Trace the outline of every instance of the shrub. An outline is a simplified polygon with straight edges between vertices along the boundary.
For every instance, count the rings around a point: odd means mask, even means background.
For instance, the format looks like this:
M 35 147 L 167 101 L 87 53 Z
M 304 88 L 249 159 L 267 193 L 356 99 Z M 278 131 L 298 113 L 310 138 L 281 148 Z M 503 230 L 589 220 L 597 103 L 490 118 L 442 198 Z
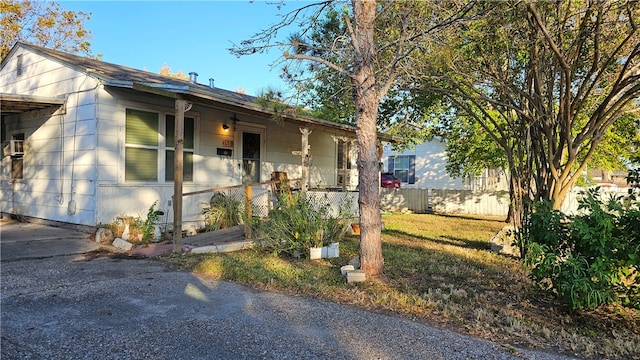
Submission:
M 112 231 L 115 237 L 123 237 L 125 228 L 129 226 L 129 241 L 133 243 L 141 243 L 145 244 L 150 242 L 153 238 L 155 234 L 156 228 L 160 221 L 160 217 L 165 214 L 162 210 L 156 209 L 157 201 L 155 201 L 148 209 L 145 219 L 140 215 L 135 217 L 127 216 L 120 216 L 117 221 L 112 223 L 100 226 L 108 229 Z
M 133 224 L 134 228 L 138 229 L 142 234 L 142 240 L 145 244 L 151 241 L 154 235 L 157 224 L 158 225 L 160 218 L 164 213 L 162 210 L 156 209 L 157 201 L 155 201 L 148 209 L 146 217 L 143 220 L 140 216 L 133 219 Z
M 604 304 L 616 303 L 640 309 L 640 210 L 634 197 L 612 196 L 606 201 L 601 198 L 599 187 L 582 193 L 578 210 L 585 210 L 583 215 L 568 216 L 557 210 L 552 210 L 548 202 L 536 203 L 528 216 L 528 220 L 520 235 L 528 246 L 525 262 L 531 269 L 531 278 L 544 289 L 553 293 L 573 310 L 582 309 L 593 309 Z
M 241 224 L 242 213 L 241 208 L 242 203 L 231 196 L 227 196 L 223 193 L 219 192 L 212 196 L 208 204 L 204 203 L 202 213 L 204 215 L 205 231 L 213 231 Z
M 343 210 L 338 217 L 331 217 L 329 204 L 317 205 L 312 202 L 303 191 L 291 194 L 281 193 L 278 198 L 277 206 L 270 211 L 267 219 L 253 219 L 252 228 L 261 246 L 276 255 L 283 254 L 296 257 L 306 253 L 309 247 L 320 247 L 339 240 L 345 233 L 348 223 L 342 216 Z

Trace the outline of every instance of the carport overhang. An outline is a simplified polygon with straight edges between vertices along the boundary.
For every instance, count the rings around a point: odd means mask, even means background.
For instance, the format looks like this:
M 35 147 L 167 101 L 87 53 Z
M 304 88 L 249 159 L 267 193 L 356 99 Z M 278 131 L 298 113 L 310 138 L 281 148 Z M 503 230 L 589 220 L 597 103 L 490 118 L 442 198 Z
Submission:
M 3 115 L 8 114 L 22 113 L 28 111 L 37 110 L 55 106 L 62 106 L 65 102 L 65 98 L 55 97 L 47 97 L 28 95 L 4 94 L 0 94 L 0 111 Z

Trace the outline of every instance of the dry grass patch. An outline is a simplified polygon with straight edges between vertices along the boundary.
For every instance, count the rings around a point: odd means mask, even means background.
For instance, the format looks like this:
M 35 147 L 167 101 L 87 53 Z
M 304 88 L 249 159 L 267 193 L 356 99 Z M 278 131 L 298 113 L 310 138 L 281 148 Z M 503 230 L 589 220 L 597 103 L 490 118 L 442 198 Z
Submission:
M 385 260 L 385 275 L 364 283 L 348 284 L 340 274 L 340 267 L 357 255 L 358 237 L 351 237 L 340 242 L 340 258 L 316 261 L 298 260 L 268 256 L 255 250 L 232 253 L 182 256 L 168 255 L 164 260 L 198 274 L 243 283 L 260 289 L 306 295 L 339 303 L 359 306 L 376 311 L 393 313 L 481 337 L 509 346 L 520 346 L 559 351 L 584 357 L 601 356 L 614 359 L 640 359 L 640 324 L 638 311 L 621 308 L 603 308 L 596 311 L 570 314 L 554 300 L 536 290 L 518 260 L 489 252 L 487 242 L 504 224 L 496 220 L 411 214 L 384 216 L 383 249 Z

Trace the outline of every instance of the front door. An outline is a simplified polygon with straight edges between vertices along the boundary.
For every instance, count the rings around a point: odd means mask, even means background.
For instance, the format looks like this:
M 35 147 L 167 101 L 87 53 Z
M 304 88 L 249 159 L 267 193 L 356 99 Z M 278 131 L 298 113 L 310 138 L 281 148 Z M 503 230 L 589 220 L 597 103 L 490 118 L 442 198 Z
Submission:
M 240 157 L 240 162 L 242 181 L 243 184 L 256 183 L 261 181 L 261 166 L 263 154 L 263 145 L 264 129 L 258 128 L 244 128 L 239 131 L 241 138 L 241 148 L 239 153 Z

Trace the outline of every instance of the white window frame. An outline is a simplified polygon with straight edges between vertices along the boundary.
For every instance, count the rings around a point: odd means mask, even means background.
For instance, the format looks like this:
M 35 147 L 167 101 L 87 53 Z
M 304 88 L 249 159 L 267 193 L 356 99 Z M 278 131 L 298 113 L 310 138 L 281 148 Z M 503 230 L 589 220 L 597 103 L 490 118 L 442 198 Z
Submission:
M 24 181 L 24 156 L 20 156 L 16 157 L 11 157 L 10 172 L 10 180 L 13 182 L 20 182 Z M 16 133 L 11 135 L 11 140 L 20 140 L 25 141 L 25 133 Z M 15 169 L 19 167 L 20 171 L 19 176 L 16 176 Z
M 171 115 L 175 117 L 175 111 L 172 109 L 134 104 L 123 104 L 122 111 L 123 115 L 121 156 L 122 170 L 120 177 L 120 182 L 128 184 L 173 184 L 173 180 L 167 181 L 165 176 L 166 172 L 166 151 L 175 151 L 174 146 L 167 146 L 167 131 L 166 124 L 167 115 Z M 156 146 L 126 143 L 127 109 L 155 113 L 156 113 L 158 118 L 158 145 Z M 156 151 L 157 171 L 156 180 L 152 181 L 144 180 L 126 180 L 126 148 L 152 149 Z M 195 181 L 196 165 L 195 158 L 198 145 L 198 138 L 200 117 L 199 113 L 185 114 L 185 118 L 194 118 L 193 148 L 184 148 L 184 152 L 188 152 L 192 153 L 194 158 L 192 171 L 193 173 L 193 179 L 184 181 L 190 183 Z
M 390 156 L 390 158 L 393 158 L 393 165 L 389 165 L 392 169 L 389 169 L 393 174 L 396 178 L 400 179 L 402 183 L 409 184 L 415 184 L 415 166 L 416 156 L 411 154 L 412 155 L 400 155 Z M 408 163 L 406 168 L 397 166 L 398 162 L 398 159 L 407 159 Z M 403 177 L 397 175 L 397 171 L 407 171 L 407 176 L 405 180 Z M 411 163 L 413 158 L 413 164 Z

